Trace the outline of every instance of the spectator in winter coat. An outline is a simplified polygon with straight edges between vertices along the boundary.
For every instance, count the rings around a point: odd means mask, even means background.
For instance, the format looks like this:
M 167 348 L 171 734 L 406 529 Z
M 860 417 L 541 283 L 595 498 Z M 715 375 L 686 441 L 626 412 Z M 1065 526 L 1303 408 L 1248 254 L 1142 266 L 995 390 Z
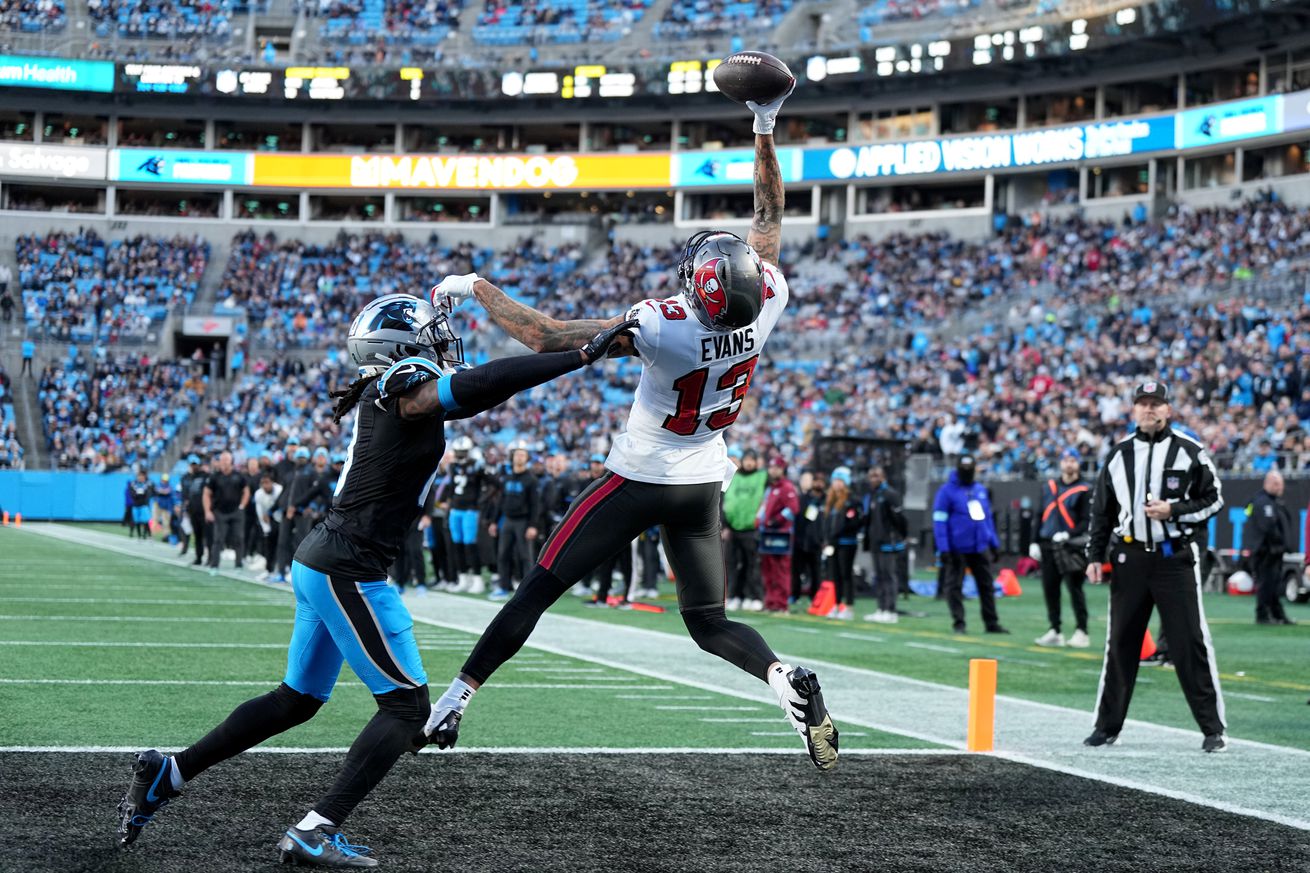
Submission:
M 975 578 L 986 633 L 1010 633 L 999 622 L 994 599 L 992 564 L 999 555 L 999 543 L 987 489 L 975 480 L 976 463 L 972 455 L 963 455 L 934 500 L 933 521 L 936 550 L 944 568 L 943 583 L 953 622 L 953 632 L 960 634 L 967 632 L 963 599 L 963 578 L 966 566 Z
M 760 543 L 760 560 L 764 591 L 764 609 L 771 612 L 786 612 L 791 585 L 793 533 L 799 507 L 799 497 L 795 486 L 786 476 L 787 469 L 785 460 L 780 456 L 774 456 L 769 461 L 767 471 L 767 484 L 764 501 L 759 516 L 761 536 Z

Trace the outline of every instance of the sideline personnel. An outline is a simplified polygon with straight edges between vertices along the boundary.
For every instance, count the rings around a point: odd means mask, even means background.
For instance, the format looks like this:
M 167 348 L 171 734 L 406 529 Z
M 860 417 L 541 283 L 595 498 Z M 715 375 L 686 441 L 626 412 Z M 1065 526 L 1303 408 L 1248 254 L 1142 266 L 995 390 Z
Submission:
M 1102 581 L 1102 559 L 1112 564 L 1106 655 L 1099 685 L 1095 731 L 1083 741 L 1088 747 L 1114 744 L 1124 723 L 1137 676 L 1140 648 L 1154 606 L 1158 607 L 1179 680 L 1194 717 L 1205 736 L 1202 747 L 1204 752 L 1220 752 L 1226 749 L 1224 707 L 1211 637 L 1203 612 L 1196 531 L 1224 505 L 1215 465 L 1200 443 L 1170 426 L 1169 389 L 1160 381 L 1146 381 L 1135 390 L 1133 408 L 1136 431 L 1113 447 L 1098 477 L 1094 490 L 1086 575 L 1094 585 Z
M 1287 615 L 1280 600 L 1284 556 L 1289 546 L 1295 543 L 1295 528 L 1290 514 L 1282 501 L 1285 485 L 1282 475 L 1275 469 L 1265 474 L 1262 490 L 1245 509 L 1248 519 L 1246 531 L 1255 574 L 1257 598 L 1256 623 L 1264 625 L 1295 624 Z

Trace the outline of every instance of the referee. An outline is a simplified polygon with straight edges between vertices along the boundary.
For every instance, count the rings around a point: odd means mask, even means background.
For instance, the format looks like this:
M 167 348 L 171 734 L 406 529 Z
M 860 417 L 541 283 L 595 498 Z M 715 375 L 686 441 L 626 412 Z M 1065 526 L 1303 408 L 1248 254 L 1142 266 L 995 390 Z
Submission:
M 1103 746 L 1115 743 L 1125 720 L 1138 671 L 1140 648 L 1154 606 L 1158 607 L 1180 684 L 1204 737 L 1203 752 L 1220 752 L 1226 748 L 1224 709 L 1211 637 L 1203 612 L 1195 533 L 1224 504 L 1215 466 L 1201 444 L 1170 426 L 1169 388 L 1160 381 L 1146 381 L 1135 389 L 1133 408 L 1136 432 L 1112 447 L 1095 485 L 1090 523 L 1087 576 L 1094 585 L 1102 582 L 1102 561 L 1108 561 L 1112 569 L 1109 604 L 1106 655 L 1098 690 L 1096 725 L 1084 745 Z

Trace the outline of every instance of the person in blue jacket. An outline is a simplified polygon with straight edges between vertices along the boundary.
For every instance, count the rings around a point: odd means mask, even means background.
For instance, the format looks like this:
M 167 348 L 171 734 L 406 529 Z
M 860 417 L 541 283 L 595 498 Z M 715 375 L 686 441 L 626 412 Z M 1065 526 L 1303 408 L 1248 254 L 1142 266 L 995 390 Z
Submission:
M 972 455 L 961 455 L 955 469 L 937 492 L 934 503 L 933 516 L 935 548 L 943 568 L 942 579 L 955 633 L 966 633 L 966 619 L 963 600 L 963 579 L 966 566 L 972 574 L 977 587 L 986 633 L 1009 634 L 1008 630 L 1000 625 L 995 605 L 991 565 L 999 553 L 999 540 L 996 532 L 988 490 L 975 480 L 976 463 Z

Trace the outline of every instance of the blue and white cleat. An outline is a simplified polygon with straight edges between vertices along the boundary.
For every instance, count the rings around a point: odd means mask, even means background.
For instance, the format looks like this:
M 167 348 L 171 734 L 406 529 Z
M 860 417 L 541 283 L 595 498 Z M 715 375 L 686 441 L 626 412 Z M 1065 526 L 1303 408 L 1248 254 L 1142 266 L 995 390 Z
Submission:
M 349 843 L 338 827 L 321 825 L 312 829 L 302 830 L 295 827 L 289 828 L 278 844 L 281 864 L 317 866 L 339 868 L 370 868 L 378 866 L 378 860 L 366 856 L 371 851 L 368 847 Z
M 135 841 L 146 824 L 150 823 L 158 811 L 172 799 L 180 796 L 182 792 L 172 788 L 171 771 L 174 766 L 170 759 L 156 750 L 152 749 L 137 754 L 133 767 L 133 777 L 128 789 L 119 805 L 120 823 L 118 830 L 119 847 L 127 847 Z

